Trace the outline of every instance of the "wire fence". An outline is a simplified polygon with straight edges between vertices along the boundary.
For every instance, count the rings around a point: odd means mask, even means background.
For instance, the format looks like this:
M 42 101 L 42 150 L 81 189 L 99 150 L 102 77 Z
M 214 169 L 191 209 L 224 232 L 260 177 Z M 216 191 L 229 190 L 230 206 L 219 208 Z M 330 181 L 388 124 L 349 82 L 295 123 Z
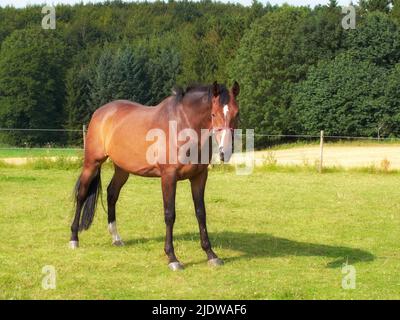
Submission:
M 400 138 L 396 137 L 370 137 L 360 136 L 330 135 L 326 135 L 323 137 L 328 138 L 346 140 L 366 140 L 387 141 L 400 141 Z M 256 136 L 262 137 L 279 138 L 297 138 L 299 139 L 304 138 L 319 139 L 321 135 L 313 135 L 297 134 L 299 135 L 291 134 L 286 134 L 288 135 L 282 134 L 267 134 L 257 133 L 253 135 Z
M 52 148 L 53 150 L 62 149 L 67 149 L 78 150 L 84 148 L 86 129 L 84 124 L 81 129 L 47 128 L 0 128 L 0 149 L 33 149 Z M 268 147 L 275 144 L 283 144 L 293 142 L 311 142 L 320 139 L 320 134 L 269 134 L 256 132 L 254 134 L 255 140 L 260 142 L 258 147 Z M 325 142 L 344 141 L 366 141 L 389 142 L 400 142 L 400 137 L 375 137 L 357 136 L 335 135 L 324 135 Z M 47 139 L 43 139 L 43 136 L 32 140 L 32 135 L 36 133 L 53 133 Z M 26 140 L 24 133 L 28 133 L 29 136 Z M 19 139 L 14 139 L 17 132 Z M 45 143 L 36 141 L 40 140 L 46 141 Z M 245 129 L 242 134 L 245 135 Z M 58 136 L 54 134 L 59 134 Z
M 256 162 L 263 163 L 278 164 L 315 165 L 321 172 L 325 166 L 380 166 L 400 169 L 400 137 L 372 137 L 337 135 L 325 135 L 322 130 L 319 134 L 291 134 L 287 135 L 279 134 L 254 133 L 254 145 L 256 157 Z M 30 128 L 0 128 L 0 159 L 42 156 L 73 156 L 82 155 L 85 145 L 86 128 L 84 124 L 81 129 L 46 128 L 42 129 Z M 247 130 L 242 130 L 244 136 Z M 35 141 L 47 141 L 39 143 Z

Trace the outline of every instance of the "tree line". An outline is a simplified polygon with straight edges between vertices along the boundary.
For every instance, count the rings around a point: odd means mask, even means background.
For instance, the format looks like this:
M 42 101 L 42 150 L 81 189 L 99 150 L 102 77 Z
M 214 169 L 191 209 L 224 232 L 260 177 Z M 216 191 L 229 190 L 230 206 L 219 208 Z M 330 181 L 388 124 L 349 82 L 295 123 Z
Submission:
M 330 135 L 373 136 L 399 136 L 400 130 L 400 0 L 362 0 L 356 7 L 356 28 L 347 30 L 342 27 L 343 12 L 335 0 L 315 8 L 271 5 L 253 1 L 251 6 L 203 0 L 199 2 L 183 1 L 125 3 L 118 0 L 96 4 L 56 5 L 56 29 L 44 30 L 41 26 L 43 15 L 40 6 L 31 6 L 21 9 L 10 7 L 0 8 L 0 128 L 57 128 L 78 129 L 89 120 L 94 110 L 103 104 L 115 99 L 128 99 L 153 106 L 169 95 L 174 84 L 184 86 L 194 83 L 210 83 L 215 80 L 229 84 L 236 80 L 240 83 L 241 124 L 243 128 L 254 128 L 258 134 L 315 134 L 322 129 Z M 0 143 L 38 145 L 50 142 L 74 144 L 78 141 L 77 135 L 46 132 L 13 132 L 0 134 Z M 257 136 L 259 145 L 267 142 L 263 137 Z

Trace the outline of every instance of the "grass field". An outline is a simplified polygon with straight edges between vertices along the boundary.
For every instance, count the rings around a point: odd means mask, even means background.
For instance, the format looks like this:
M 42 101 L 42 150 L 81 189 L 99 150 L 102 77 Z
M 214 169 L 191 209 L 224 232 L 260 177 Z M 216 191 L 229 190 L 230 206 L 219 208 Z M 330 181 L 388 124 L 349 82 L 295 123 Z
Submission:
M 81 156 L 83 152 L 79 149 L 73 148 L 12 148 L 2 147 L 0 150 L 0 159 L 13 158 L 17 158 L 34 157 L 32 158 L 41 157 L 67 156 Z
M 174 273 L 168 269 L 163 251 L 164 224 L 159 180 L 131 177 L 121 194 L 117 215 L 120 233 L 126 244 L 123 248 L 112 247 L 110 237 L 106 230 L 106 215 L 100 205 L 92 229 L 80 235 L 81 247 L 75 251 L 68 249 L 69 227 L 72 216 L 71 192 L 79 170 L 0 168 L 0 230 L 2 237 L 0 244 L 0 298 L 5 299 L 117 299 L 165 299 L 219 298 L 223 299 L 400 299 L 399 249 L 400 231 L 400 175 L 396 173 L 388 174 L 370 174 L 362 172 L 330 172 L 320 175 L 311 170 L 258 168 L 251 176 L 238 176 L 227 170 L 211 170 L 206 196 L 210 236 L 216 252 L 225 260 L 225 265 L 217 269 L 210 268 L 199 245 L 197 224 L 193 211 L 188 182 L 179 182 L 177 198 L 177 220 L 175 226 L 175 244 L 177 255 L 187 268 L 182 272 Z M 356 289 L 342 289 L 342 266 L 346 262 L 356 268 Z M 41 285 L 44 265 L 53 265 L 57 273 L 56 290 L 44 290 Z M 110 179 L 112 172 L 108 167 L 103 173 L 103 188 Z

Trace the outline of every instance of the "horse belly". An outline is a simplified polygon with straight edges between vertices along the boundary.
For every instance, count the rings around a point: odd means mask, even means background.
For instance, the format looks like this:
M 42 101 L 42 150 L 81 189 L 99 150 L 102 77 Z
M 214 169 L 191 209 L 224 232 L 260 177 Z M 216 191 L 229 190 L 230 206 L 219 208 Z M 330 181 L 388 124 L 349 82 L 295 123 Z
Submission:
M 116 128 L 113 133 L 107 144 L 107 154 L 114 163 L 126 171 L 138 175 L 154 177 L 160 176 L 160 171 L 157 165 L 149 163 L 146 157 L 146 154 L 151 142 L 146 141 L 147 130 L 138 126 L 137 127 L 131 126 L 121 126 L 120 128 Z

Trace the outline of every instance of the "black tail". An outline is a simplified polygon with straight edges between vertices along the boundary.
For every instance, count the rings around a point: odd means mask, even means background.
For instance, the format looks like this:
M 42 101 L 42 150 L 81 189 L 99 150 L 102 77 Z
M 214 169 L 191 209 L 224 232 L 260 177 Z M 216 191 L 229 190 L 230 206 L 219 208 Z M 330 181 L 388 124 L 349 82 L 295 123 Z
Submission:
M 80 220 L 79 227 L 79 231 L 88 230 L 92 223 L 95 214 L 97 203 L 98 198 L 102 191 L 101 183 L 100 168 L 99 168 L 95 176 L 92 180 L 89 186 L 87 194 L 82 206 L 83 207 Z M 78 196 L 80 185 L 80 177 L 76 183 L 75 190 L 75 199 L 77 202 Z

